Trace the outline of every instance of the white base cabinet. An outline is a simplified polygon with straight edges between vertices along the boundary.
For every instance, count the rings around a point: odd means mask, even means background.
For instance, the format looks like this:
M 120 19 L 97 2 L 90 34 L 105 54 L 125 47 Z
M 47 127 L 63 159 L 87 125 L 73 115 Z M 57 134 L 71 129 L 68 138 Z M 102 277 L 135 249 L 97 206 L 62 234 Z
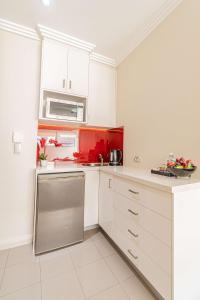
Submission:
M 112 187 L 113 181 L 113 177 L 110 175 L 104 173 L 100 173 L 100 177 L 99 196 L 99 224 L 109 236 L 112 236 L 113 212 L 113 191 Z
M 101 170 L 100 175 L 99 214 L 99 224 L 157 291 L 165 300 L 200 300 L 200 294 L 199 278 L 200 262 L 199 256 L 200 250 L 200 221 L 199 217 L 200 205 L 200 186 L 198 182 L 194 187 L 184 191 L 171 192 L 155 188 L 124 178 L 114 174 L 115 172 L 108 172 Z
M 85 190 L 84 219 L 84 226 L 85 228 L 94 226 L 98 224 L 98 204 L 99 182 L 99 171 L 97 170 L 87 170 L 89 171 L 85 171 Z

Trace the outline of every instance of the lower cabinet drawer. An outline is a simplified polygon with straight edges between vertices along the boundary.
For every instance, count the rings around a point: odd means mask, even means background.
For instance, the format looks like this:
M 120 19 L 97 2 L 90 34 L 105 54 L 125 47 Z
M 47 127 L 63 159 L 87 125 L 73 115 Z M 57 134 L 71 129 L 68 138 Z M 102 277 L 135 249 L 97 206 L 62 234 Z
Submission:
M 130 260 L 141 272 L 145 277 L 152 285 L 161 295 L 165 300 L 171 300 L 171 276 L 169 275 L 165 272 L 146 255 L 137 245 L 133 243 L 126 237 L 117 229 L 113 229 L 113 239 L 118 246 L 123 252 Z
M 164 243 L 169 246 L 171 246 L 171 221 L 168 219 L 141 205 L 140 205 L 133 200 L 131 200 L 117 193 L 113 193 L 114 209 L 118 210 L 124 215 L 124 219 L 132 222 L 136 224 L 137 225 L 139 225 L 158 239 Z
M 126 219 L 122 213 L 116 209 L 114 210 L 113 227 L 119 231 L 131 242 L 135 245 L 139 247 L 145 253 L 157 264 L 167 273 L 170 275 L 171 273 L 171 247 L 168 246 L 160 241 L 152 235 L 145 230 L 140 226 L 131 221 Z
M 118 193 L 130 199 L 133 199 L 144 206 L 151 209 L 167 218 L 172 219 L 172 197 L 170 193 L 164 192 L 157 189 L 154 189 L 144 185 L 129 180 L 125 180 L 121 178 L 115 177 L 113 187 L 114 185 L 114 190 Z
M 161 295 L 165 300 L 171 300 L 172 298 L 172 287 L 171 282 L 172 278 L 155 264 L 150 258 L 141 251 L 140 253 L 139 260 L 139 269 L 152 285 Z
M 114 229 L 112 233 L 113 239 L 114 241 L 117 245 L 123 252 L 132 262 L 134 265 L 138 267 L 139 259 L 139 247 L 138 249 L 137 245 L 133 245 L 118 229 Z

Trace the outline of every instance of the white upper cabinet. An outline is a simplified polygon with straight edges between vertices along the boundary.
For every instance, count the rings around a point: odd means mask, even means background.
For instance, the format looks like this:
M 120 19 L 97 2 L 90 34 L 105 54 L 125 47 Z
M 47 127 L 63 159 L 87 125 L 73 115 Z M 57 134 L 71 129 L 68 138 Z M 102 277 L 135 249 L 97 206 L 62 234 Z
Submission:
M 109 65 L 99 62 L 91 60 L 90 64 L 89 81 L 89 87 L 88 110 L 88 122 L 87 120 L 88 125 L 110 127 L 116 127 L 116 69 Z
M 43 41 L 42 64 L 41 88 L 57 92 L 60 92 L 76 96 L 87 97 L 88 95 L 88 88 L 89 66 L 89 52 L 81 49 L 66 45 L 66 44 L 52 40 L 44 39 Z
M 68 58 L 68 76 L 69 84 L 68 89 L 69 87 L 69 92 L 74 95 L 84 96 L 88 96 L 89 72 L 89 57 L 88 52 L 85 51 L 74 47 L 70 47 L 69 49 Z
M 64 44 L 57 42 L 49 40 L 44 40 L 43 42 L 42 55 L 42 69 L 41 88 L 43 89 L 47 89 L 56 91 L 61 92 L 66 92 L 67 75 L 67 71 L 68 67 L 67 68 L 68 60 L 68 47 Z

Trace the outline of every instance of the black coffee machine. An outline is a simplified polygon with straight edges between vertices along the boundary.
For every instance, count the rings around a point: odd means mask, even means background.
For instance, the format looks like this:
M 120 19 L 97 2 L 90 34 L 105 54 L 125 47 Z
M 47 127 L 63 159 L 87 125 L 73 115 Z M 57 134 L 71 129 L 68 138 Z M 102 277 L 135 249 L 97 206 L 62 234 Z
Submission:
M 109 165 L 113 166 L 117 166 L 122 164 L 122 159 L 123 155 L 122 150 L 114 149 L 110 151 Z

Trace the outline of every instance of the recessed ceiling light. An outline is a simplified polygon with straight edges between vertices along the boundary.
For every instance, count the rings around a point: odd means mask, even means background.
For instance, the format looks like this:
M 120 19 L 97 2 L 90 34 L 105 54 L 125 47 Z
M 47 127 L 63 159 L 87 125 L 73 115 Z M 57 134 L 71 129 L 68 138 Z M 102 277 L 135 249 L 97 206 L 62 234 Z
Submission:
M 43 5 L 46 6 L 50 6 L 51 2 L 51 0 L 42 0 Z

